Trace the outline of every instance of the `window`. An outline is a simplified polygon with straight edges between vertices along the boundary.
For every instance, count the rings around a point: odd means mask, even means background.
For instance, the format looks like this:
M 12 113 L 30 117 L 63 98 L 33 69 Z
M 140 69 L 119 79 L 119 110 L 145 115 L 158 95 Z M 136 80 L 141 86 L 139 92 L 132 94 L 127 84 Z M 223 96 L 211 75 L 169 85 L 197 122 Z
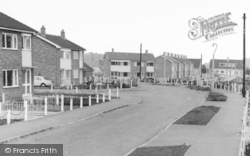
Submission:
M 27 35 L 23 35 L 22 38 L 22 49 L 29 50 L 31 49 L 31 36 Z
M 225 73 L 223 72 L 225 71 L 220 71 L 221 74 Z
M 123 77 L 128 77 L 128 72 L 124 72 L 123 75 Z
M 66 77 L 64 77 L 70 79 L 71 77 L 71 70 L 66 70 Z
M 78 69 L 74 69 L 74 73 L 73 74 L 74 78 L 78 78 Z
M 123 62 L 124 67 L 125 66 L 128 66 L 128 62 Z
M 152 78 L 153 77 L 153 73 L 152 72 L 148 72 L 147 75 L 147 77 Z
M 71 59 L 71 51 L 64 51 L 64 53 L 63 58 L 66 59 Z
M 154 66 L 154 63 L 152 62 L 147 62 L 147 66 Z
M 18 72 L 15 68 L 15 70 L 3 70 L 3 87 L 17 87 L 18 85 Z
M 140 72 L 138 72 L 137 75 L 137 77 L 140 77 Z
M 80 53 L 79 59 L 83 59 L 83 52 L 82 51 L 78 52 Z
M 74 51 L 73 54 L 74 59 L 78 59 L 78 51 Z
M 219 63 L 219 67 L 228 67 L 232 68 L 236 67 L 236 64 L 232 63 Z
M 138 66 L 139 67 L 140 66 L 140 62 L 134 62 L 134 66 Z M 141 66 L 143 67 L 144 66 L 144 62 L 141 62 Z
M 111 79 L 113 79 L 121 76 L 119 75 L 122 73 L 118 72 L 111 72 Z
M 111 61 L 111 65 L 112 65 L 116 66 L 114 65 L 119 66 L 121 65 L 121 62 L 113 61 Z
M 16 34 L 12 34 L 4 33 L 2 35 L 2 47 L 6 49 L 17 49 L 18 41 L 17 39 L 17 35 Z

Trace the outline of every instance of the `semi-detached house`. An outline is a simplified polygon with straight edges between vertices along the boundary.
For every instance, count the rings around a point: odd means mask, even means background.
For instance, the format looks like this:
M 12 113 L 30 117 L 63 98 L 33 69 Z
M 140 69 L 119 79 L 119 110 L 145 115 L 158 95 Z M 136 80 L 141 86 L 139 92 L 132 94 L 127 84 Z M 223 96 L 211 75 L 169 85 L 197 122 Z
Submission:
M 57 87 L 68 86 L 72 84 L 77 84 L 82 83 L 87 71 L 84 67 L 84 55 L 85 49 L 78 45 L 67 39 L 66 39 L 64 30 L 62 30 L 60 35 L 54 35 L 46 34 L 46 30 L 44 26 L 42 26 L 41 31 L 35 38 L 34 43 L 35 41 L 33 57 L 34 66 L 37 66 L 34 71 L 34 74 L 38 76 L 38 75 L 43 76 L 47 79 L 52 81 L 53 85 Z
M 20 100 L 23 98 L 28 98 L 32 96 L 33 90 L 33 78 L 34 66 L 32 57 L 34 50 L 34 39 L 37 32 L 33 29 L 26 25 L 0 12 L 0 72 L 0 98 L 2 102 L 3 99 L 8 100 L 12 99 L 16 100 Z
M 141 63 L 140 60 L 140 53 L 121 52 L 117 52 L 111 51 L 113 52 L 106 52 L 103 59 L 104 61 L 104 67 L 103 72 L 105 77 L 112 79 L 129 78 L 139 78 L 140 76 L 144 79 L 154 79 L 155 73 L 154 69 L 155 67 L 155 62 L 154 64 L 155 59 L 153 55 L 154 54 L 149 53 L 146 51 L 145 53 L 141 54 Z M 140 74 L 140 64 L 141 66 L 141 75 Z
M 220 76 L 238 77 L 243 77 L 243 61 L 241 60 L 235 60 L 227 58 L 228 59 L 215 59 L 214 62 L 214 67 L 215 75 Z M 212 67 L 213 61 L 214 60 L 210 60 L 210 70 L 212 75 L 213 69 L 213 65 Z
M 182 55 L 164 52 L 163 55 L 160 56 L 156 58 L 155 62 L 156 66 L 155 72 L 156 76 L 157 77 L 155 78 L 168 80 L 173 79 L 179 79 L 192 76 L 193 70 L 193 64 L 189 61 L 188 60 L 186 56 Z

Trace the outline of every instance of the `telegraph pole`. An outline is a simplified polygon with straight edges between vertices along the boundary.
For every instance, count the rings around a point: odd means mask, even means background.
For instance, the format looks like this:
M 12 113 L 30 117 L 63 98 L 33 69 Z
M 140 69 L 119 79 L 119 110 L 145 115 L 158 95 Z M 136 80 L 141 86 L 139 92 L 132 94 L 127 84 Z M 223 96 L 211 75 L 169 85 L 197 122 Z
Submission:
M 242 96 L 245 97 L 246 95 L 245 80 L 245 22 L 246 16 L 244 12 L 243 19 L 243 81 Z
M 202 66 L 203 68 L 202 61 L 202 53 L 201 56 L 201 66 L 200 73 L 201 71 L 200 78 L 202 78 Z
M 141 77 L 142 73 L 141 74 L 142 70 L 141 72 L 142 69 L 142 42 L 140 45 L 140 80 L 142 80 L 142 75 Z

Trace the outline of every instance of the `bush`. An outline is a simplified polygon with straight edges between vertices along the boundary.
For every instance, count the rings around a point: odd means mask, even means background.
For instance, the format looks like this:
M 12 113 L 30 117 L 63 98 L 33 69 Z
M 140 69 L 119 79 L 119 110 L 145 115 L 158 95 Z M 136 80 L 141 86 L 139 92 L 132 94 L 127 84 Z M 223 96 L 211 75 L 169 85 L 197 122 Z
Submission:
M 201 86 L 191 85 L 192 86 L 188 86 L 188 88 L 193 89 L 199 90 L 202 91 L 211 91 L 211 88 L 209 87 L 205 87 Z
M 211 91 L 211 88 L 209 87 L 205 87 L 199 86 L 198 85 L 197 90 L 206 91 Z
M 250 156 L 250 143 L 247 143 L 245 146 L 245 156 Z
M 227 96 L 225 94 L 217 92 L 209 92 L 207 97 L 206 100 L 209 101 L 226 101 L 227 100 Z

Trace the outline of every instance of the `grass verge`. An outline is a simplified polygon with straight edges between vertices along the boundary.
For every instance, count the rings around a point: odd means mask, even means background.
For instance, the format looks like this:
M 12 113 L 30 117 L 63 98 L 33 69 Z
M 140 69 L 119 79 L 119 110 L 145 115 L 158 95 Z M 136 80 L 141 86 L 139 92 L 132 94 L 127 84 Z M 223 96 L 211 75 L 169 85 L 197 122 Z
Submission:
M 148 147 L 142 147 L 138 148 L 132 153 L 128 156 L 184 156 L 187 151 L 191 146 L 186 146 L 184 143 L 183 145 L 171 146 L 164 146 Z
M 218 111 L 219 111 L 220 107 L 210 106 L 201 106 L 196 108 L 195 108 L 186 114 L 174 123 L 175 124 L 195 125 L 207 125 L 207 124 Z
M 4 125 L 7 124 L 7 119 L 0 119 L 0 125 Z M 25 120 L 23 119 L 11 119 L 11 123 L 19 122 Z

